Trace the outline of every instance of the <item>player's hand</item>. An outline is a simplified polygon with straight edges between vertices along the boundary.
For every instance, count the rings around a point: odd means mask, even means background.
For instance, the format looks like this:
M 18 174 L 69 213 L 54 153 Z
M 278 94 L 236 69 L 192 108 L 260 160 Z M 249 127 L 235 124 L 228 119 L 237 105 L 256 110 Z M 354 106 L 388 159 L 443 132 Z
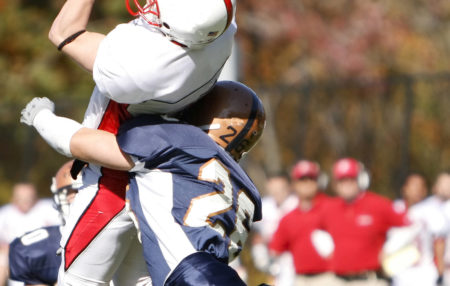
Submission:
M 39 113 L 38 112 L 42 110 L 47 109 L 53 112 L 54 112 L 54 103 L 49 99 L 45 97 L 42 98 L 36 97 L 31 100 L 21 112 L 21 115 L 20 122 L 26 124 L 32 127 L 35 116 Z

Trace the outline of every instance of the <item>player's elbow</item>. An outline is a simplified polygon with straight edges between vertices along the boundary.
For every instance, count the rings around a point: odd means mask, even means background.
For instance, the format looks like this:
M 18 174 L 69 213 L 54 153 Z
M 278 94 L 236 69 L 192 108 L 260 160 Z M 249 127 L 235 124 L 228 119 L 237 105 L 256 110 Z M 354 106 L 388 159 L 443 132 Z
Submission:
M 69 32 L 70 30 L 66 27 L 60 24 L 60 21 L 56 20 L 55 21 L 52 25 L 48 33 L 48 39 L 56 46 L 57 46 L 70 35 Z
M 58 46 L 61 41 L 61 33 L 60 35 L 53 25 L 48 34 L 48 39 L 54 44 L 52 45 Z

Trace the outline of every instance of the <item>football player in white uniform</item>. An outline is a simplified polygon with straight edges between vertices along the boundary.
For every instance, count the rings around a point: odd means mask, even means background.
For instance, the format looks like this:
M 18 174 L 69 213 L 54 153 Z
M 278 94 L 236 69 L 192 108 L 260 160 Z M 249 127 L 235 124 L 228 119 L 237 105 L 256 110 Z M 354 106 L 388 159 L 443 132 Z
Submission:
M 174 112 L 183 108 L 196 100 L 212 88 L 230 54 L 236 27 L 234 19 L 235 7 L 235 0 L 197 0 L 193 1 L 171 0 L 150 0 L 144 8 L 139 7 L 136 19 L 128 23 L 119 25 L 107 35 L 90 32 L 78 33 L 85 30 L 94 0 L 68 0 L 64 5 L 54 22 L 49 34 L 50 40 L 82 66 L 92 72 L 96 85 L 93 97 L 98 93 L 119 103 L 130 104 L 146 104 L 128 107 L 131 113 L 138 113 L 143 110 L 147 113 L 163 113 Z
M 233 159 L 237 160 L 254 145 L 262 134 L 265 118 L 262 104 L 253 91 L 241 84 L 233 82 L 219 82 L 211 92 L 178 117 L 205 130 L 217 144 L 213 143 L 201 130 L 193 126 L 156 116 L 141 116 L 124 123 L 116 138 L 112 133 L 87 128 L 66 118 L 58 117 L 53 114 L 51 102 L 47 99 L 35 98 L 22 112 L 22 122 L 34 126 L 48 143 L 56 149 L 84 160 L 119 169 L 132 171 L 129 194 L 132 210 L 136 213 L 142 237 L 145 257 L 154 285 L 245 285 L 227 263 L 238 255 L 245 241 L 252 222 L 261 219 L 261 201 L 257 190 L 245 173 Z M 79 128 L 65 140 L 58 140 L 55 135 L 71 125 Z
M 73 201 L 79 189 L 82 185 L 82 179 L 79 175 L 77 180 L 73 180 L 70 173 L 73 162 L 72 160 L 62 165 L 58 170 L 52 180 L 51 190 L 53 194 L 54 206 L 58 210 L 61 220 L 61 225 L 57 225 L 36 229 L 17 238 L 10 244 L 9 259 L 10 263 L 9 268 L 10 276 L 12 280 L 24 282 L 27 285 L 55 285 L 57 282 L 58 270 L 61 263 L 61 256 L 59 252 L 61 235 L 60 228 L 65 224 L 65 220 L 69 217 L 70 209 L 70 205 Z M 128 244 L 123 246 L 129 250 L 118 270 L 113 280 L 114 285 L 151 285 L 151 280 L 145 265 L 142 253 L 142 247 L 137 238 L 137 232 L 135 231 L 134 236 L 123 242 Z
M 449 224 L 450 224 L 450 172 L 447 170 L 439 173 L 436 178 L 435 182 L 433 186 L 433 190 L 435 197 L 439 199 L 440 206 L 443 213 Z M 442 264 L 436 263 L 438 271 L 442 276 L 438 282 L 442 282 L 441 284 L 446 286 L 450 285 L 450 273 L 449 269 L 450 261 L 450 232 L 448 232 L 445 237 L 444 250 L 444 255 L 443 259 Z M 439 262 L 439 260 L 436 261 Z
M 275 261 L 271 259 L 268 246 L 275 232 L 282 217 L 298 206 L 298 199 L 293 193 L 290 183 L 289 177 L 285 174 L 275 174 L 266 179 L 265 187 L 266 195 L 262 199 L 262 209 L 264 220 L 255 223 L 252 241 L 252 249 L 251 253 L 257 269 L 263 272 L 268 273 L 274 277 L 275 284 L 284 285 L 290 285 L 294 283 L 295 271 L 291 253 L 285 253 Z
M 119 25 L 107 35 L 85 31 L 94 0 L 67 0 L 54 21 L 49 34 L 50 40 L 60 49 L 87 70 L 92 72 L 96 85 L 85 115 L 84 126 L 104 130 L 115 134 L 123 121 L 133 115 L 144 113 L 165 113 L 177 111 L 198 99 L 212 88 L 230 54 L 236 27 L 234 20 L 235 0 L 198 0 L 192 1 L 170 0 L 148 1 L 143 8 L 134 0 L 138 12 L 133 12 L 127 1 L 127 6 L 136 19 L 128 23 Z M 124 227 L 123 219 L 129 219 L 125 214 L 125 189 L 128 182 L 128 173 L 110 170 L 90 163 L 83 173 L 84 185 L 73 207 L 73 211 L 63 233 L 62 244 L 64 248 L 64 264 L 61 269 L 61 277 L 67 276 L 79 285 L 88 281 L 102 285 L 112 276 L 107 264 L 102 264 L 102 270 L 98 269 L 99 265 L 92 258 L 91 249 L 95 248 L 95 256 L 99 255 L 97 249 L 104 248 L 105 261 L 111 262 L 109 266 L 118 265 L 125 249 L 121 249 L 111 242 L 126 239 L 129 228 Z
M 408 219 L 413 223 L 410 227 L 394 229 L 390 234 L 388 242 L 392 246 L 397 244 L 396 248 L 401 249 L 399 253 L 409 258 L 406 262 L 408 262 L 407 267 L 399 268 L 394 274 L 392 278 L 392 284 L 395 286 L 433 286 L 442 283 L 444 251 L 444 246 L 445 238 L 450 231 L 448 218 L 444 215 L 444 204 L 447 199 L 440 194 L 440 182 L 439 177 L 434 187 L 434 194 L 431 196 L 410 206 L 407 210 Z

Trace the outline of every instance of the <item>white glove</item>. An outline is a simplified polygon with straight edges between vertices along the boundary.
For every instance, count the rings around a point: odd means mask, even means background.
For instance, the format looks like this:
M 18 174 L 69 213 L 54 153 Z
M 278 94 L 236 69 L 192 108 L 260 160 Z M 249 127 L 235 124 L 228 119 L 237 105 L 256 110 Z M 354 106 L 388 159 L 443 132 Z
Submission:
M 82 128 L 82 125 L 71 119 L 63 117 L 57 116 L 54 113 L 54 103 L 46 97 L 40 98 L 36 97 L 31 100 L 21 112 L 20 122 L 21 122 L 34 127 L 43 139 L 53 148 L 58 152 L 68 157 L 72 157 L 70 146 L 70 142 L 72 137 L 78 130 Z
M 53 102 L 49 99 L 46 97 L 41 98 L 37 97 L 36 97 L 31 100 L 21 112 L 21 115 L 20 122 L 32 126 L 33 124 L 34 119 L 38 113 L 42 110 L 47 109 L 51 111 L 52 112 L 54 112 L 55 106 Z

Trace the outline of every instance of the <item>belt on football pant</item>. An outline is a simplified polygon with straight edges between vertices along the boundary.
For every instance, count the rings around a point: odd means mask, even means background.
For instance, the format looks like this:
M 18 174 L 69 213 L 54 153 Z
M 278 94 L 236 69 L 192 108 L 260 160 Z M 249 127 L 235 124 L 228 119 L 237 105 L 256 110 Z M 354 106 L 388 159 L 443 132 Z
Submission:
M 378 279 L 385 279 L 385 278 L 382 274 L 377 271 L 364 271 L 359 273 L 345 274 L 335 274 L 337 277 L 347 281 L 361 280 Z

